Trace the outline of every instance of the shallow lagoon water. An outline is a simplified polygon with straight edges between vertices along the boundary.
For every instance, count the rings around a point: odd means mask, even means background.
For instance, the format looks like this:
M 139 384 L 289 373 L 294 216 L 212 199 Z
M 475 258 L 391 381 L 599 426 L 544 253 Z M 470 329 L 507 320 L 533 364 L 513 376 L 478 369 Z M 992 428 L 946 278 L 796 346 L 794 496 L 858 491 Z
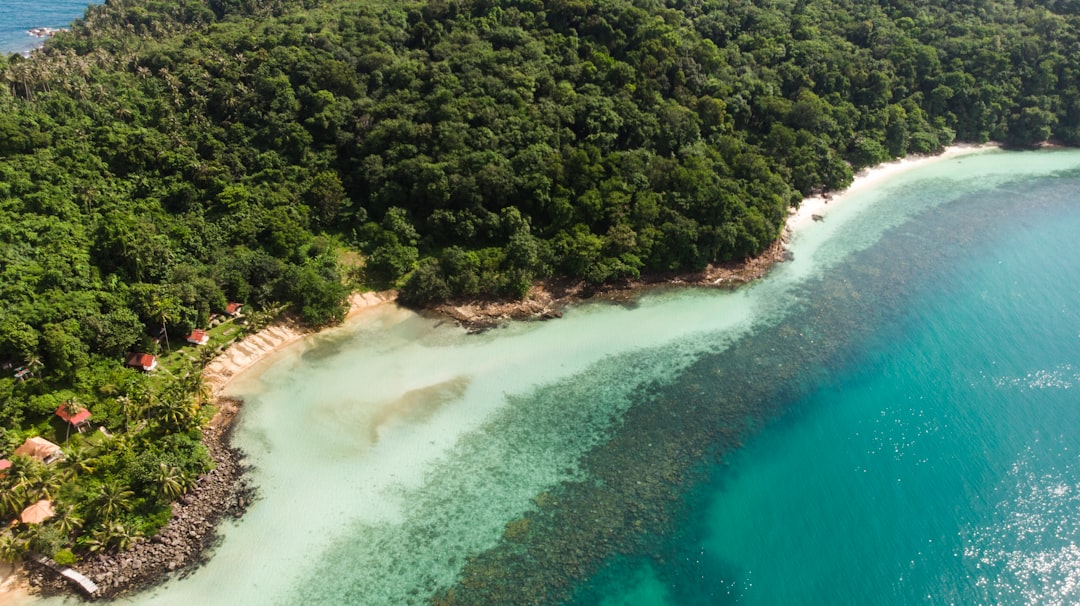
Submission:
M 228 525 L 211 562 L 191 575 L 125 601 L 134 604 L 409 604 L 454 587 L 466 563 L 515 541 L 520 529 L 539 550 L 547 539 L 542 525 L 524 526 L 565 486 L 589 487 L 605 448 L 625 444 L 626 468 L 665 454 L 629 435 L 640 412 L 693 391 L 703 423 L 729 383 L 707 380 L 728 364 L 784 379 L 739 431 L 745 447 L 722 455 L 723 464 L 646 480 L 668 485 L 680 500 L 654 529 L 646 522 L 632 549 L 582 554 L 575 571 L 547 571 L 579 584 L 528 599 L 612 604 L 813 603 L 911 600 L 1022 603 L 1039 588 L 1016 581 L 1058 574 L 1064 587 L 1073 581 L 1067 543 L 1080 537 L 1063 513 L 1030 527 L 1017 521 L 1016 509 L 1066 511 L 1080 484 L 1067 434 L 1048 431 L 1044 412 L 1057 409 L 1068 421 L 1074 406 L 1037 400 L 1069 389 L 1031 387 L 1080 383 L 1080 321 L 1067 315 L 1080 295 L 1062 273 L 1055 294 L 1030 307 L 1024 297 L 1049 292 L 1043 282 L 1028 283 L 1040 244 L 1052 245 L 1051 258 L 1066 260 L 1078 219 L 1077 152 L 987 153 L 920 166 L 844 201 L 793 240 L 794 259 L 757 284 L 736 291 L 684 290 L 657 292 L 630 306 L 591 304 L 574 307 L 558 322 L 515 325 L 476 336 L 393 307 L 371 309 L 358 321 L 289 349 L 231 388 L 246 400 L 235 441 L 248 453 L 261 497 L 238 524 Z M 1012 338 L 1039 337 L 1024 350 L 979 327 L 983 321 L 1014 320 L 1030 310 L 1037 320 Z M 1062 199 L 1028 211 L 992 200 L 1029 193 L 1042 181 L 1055 184 Z M 830 355 L 801 361 L 788 358 L 783 346 L 790 329 L 812 347 L 816 330 Z M 529 574 L 527 557 L 501 573 L 508 584 Z M 1023 246 L 1004 237 L 1017 216 L 1029 233 Z M 680 418 L 652 429 L 677 441 Z M 1072 333 L 1054 349 L 1043 345 L 1059 328 Z M 955 447 L 951 438 L 960 429 L 974 437 Z M 751 370 L 754 361 L 786 368 Z M 969 340 L 954 351 L 953 338 Z

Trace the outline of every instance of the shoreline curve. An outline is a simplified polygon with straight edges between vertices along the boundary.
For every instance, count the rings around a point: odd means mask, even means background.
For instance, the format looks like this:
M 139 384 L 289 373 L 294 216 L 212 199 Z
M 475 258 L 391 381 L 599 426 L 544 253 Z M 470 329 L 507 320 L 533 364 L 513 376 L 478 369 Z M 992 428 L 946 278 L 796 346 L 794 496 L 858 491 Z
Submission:
M 620 301 L 634 298 L 652 287 L 687 286 L 732 288 L 763 277 L 774 265 L 787 259 L 787 243 L 792 235 L 839 206 L 847 194 L 874 186 L 902 173 L 928 163 L 1001 148 L 998 143 L 949 145 L 938 155 L 908 157 L 861 170 L 847 189 L 806 198 L 790 212 L 780 237 L 763 254 L 741 261 L 710 266 L 703 272 L 658 275 L 599 288 L 588 288 L 580 283 L 552 280 L 536 284 L 522 301 L 469 300 L 444 303 L 426 310 L 452 319 L 470 331 L 487 329 L 510 321 L 561 318 L 561 308 L 588 299 Z M 230 446 L 231 426 L 243 403 L 224 394 L 231 383 L 283 349 L 319 332 L 301 326 L 292 320 L 272 324 L 232 344 L 204 368 L 203 377 L 218 411 L 204 433 L 204 441 L 217 467 L 228 473 L 214 482 L 216 489 L 194 494 L 182 507 L 195 513 L 203 530 L 190 560 L 179 564 L 170 558 L 141 579 L 115 584 L 104 596 L 114 596 L 151 587 L 169 578 L 173 571 L 195 568 L 212 546 L 217 522 L 227 513 L 238 517 L 250 500 L 251 491 L 244 482 L 243 454 Z M 0 606 L 30 604 L 38 597 L 29 577 L 42 580 L 22 565 L 0 570 Z M 358 316 L 374 307 L 397 302 L 396 291 L 352 293 L 345 322 L 356 321 Z M 151 558 L 154 540 L 143 540 L 126 553 L 110 558 L 116 563 L 109 567 L 123 570 L 122 562 L 132 560 L 119 557 L 146 550 L 133 556 Z M 46 582 L 44 594 L 63 593 L 64 586 Z M 79 564 L 78 571 L 102 574 L 102 568 Z M 161 534 L 167 533 L 177 519 L 175 514 Z M 199 515 L 198 511 L 217 511 L 217 516 Z

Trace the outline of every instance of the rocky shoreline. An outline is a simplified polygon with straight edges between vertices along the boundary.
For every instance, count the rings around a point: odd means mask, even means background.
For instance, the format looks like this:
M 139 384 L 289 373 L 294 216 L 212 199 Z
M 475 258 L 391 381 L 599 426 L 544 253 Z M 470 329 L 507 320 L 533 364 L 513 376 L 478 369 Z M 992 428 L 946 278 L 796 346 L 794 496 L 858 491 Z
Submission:
M 100 585 L 94 599 L 116 597 L 161 584 L 176 575 L 185 576 L 207 561 L 220 538 L 215 529 L 224 517 L 240 518 L 255 496 L 255 489 L 247 483 L 243 452 L 229 445 L 233 419 L 239 411 L 241 401 L 219 397 L 227 383 L 269 353 L 302 337 L 307 331 L 289 323 L 272 326 L 276 331 L 256 333 L 252 342 L 217 360 L 222 367 L 208 367 L 204 377 L 217 397 L 218 415 L 203 431 L 203 441 L 217 467 L 199 480 L 195 488 L 173 505 L 174 516 L 158 536 L 140 540 L 125 553 L 96 556 L 73 567 Z M 652 274 L 633 281 L 597 286 L 577 281 L 553 279 L 535 284 L 521 301 L 481 299 L 449 301 L 420 311 L 458 323 L 472 333 L 490 329 L 514 320 L 525 321 L 558 318 L 566 306 L 589 299 L 628 305 L 651 288 L 684 287 L 734 288 L 765 276 L 772 267 L 791 258 L 787 244 L 801 214 L 807 220 L 820 221 L 820 206 L 810 203 L 828 204 L 830 195 L 805 200 L 797 215 L 793 212 L 781 237 L 758 257 L 709 266 L 701 272 Z M 22 570 L 32 590 L 45 595 L 71 595 L 76 593 L 67 582 L 36 564 L 27 563 Z M 356 293 L 350 297 L 350 317 L 369 307 L 395 301 L 395 291 Z M 876 179 L 929 158 L 884 165 L 857 178 L 855 185 L 872 185 Z M 941 157 L 982 150 L 994 144 L 975 146 L 952 146 Z
M 219 541 L 217 526 L 224 518 L 240 518 L 255 496 L 255 491 L 247 482 L 243 452 L 229 445 L 232 423 L 225 422 L 210 424 L 203 432 L 203 441 L 215 465 L 214 469 L 201 477 L 194 488 L 173 503 L 173 517 L 155 537 L 139 539 L 131 549 L 122 553 L 100 555 L 78 563 L 73 568 L 98 584 L 99 590 L 93 599 L 112 598 L 159 584 L 178 574 L 182 577 L 197 568 L 209 558 L 211 550 Z M 73 589 L 67 581 L 41 566 L 28 562 L 26 572 L 29 585 L 42 595 L 72 595 Z M 235 410 L 239 402 L 225 400 L 223 408 Z
M 203 431 L 203 441 L 216 467 L 200 478 L 194 488 L 173 504 L 173 516 L 160 533 L 153 537 L 139 539 L 130 550 L 117 554 L 101 554 L 71 567 L 97 583 L 99 590 L 91 599 L 109 599 L 143 590 L 168 581 L 174 575 L 185 576 L 207 561 L 219 540 L 217 526 L 225 518 L 240 518 L 255 497 L 255 490 L 247 481 L 244 453 L 230 444 L 232 424 L 242 402 L 218 396 L 218 415 Z M 460 300 L 440 304 L 423 311 L 456 322 L 471 332 L 483 331 L 513 321 L 547 320 L 560 317 L 565 306 L 586 300 L 608 301 L 618 304 L 628 303 L 647 290 L 667 286 L 733 288 L 763 277 L 774 265 L 790 258 L 786 246 L 789 233 L 784 235 L 759 256 L 740 261 L 711 265 L 701 272 L 646 275 L 638 280 L 596 286 L 577 281 L 553 279 L 535 284 L 523 300 Z M 40 565 L 29 563 L 25 565 L 26 580 L 33 591 L 42 595 L 73 595 L 73 587 L 64 579 Z M 208 373 L 208 382 L 217 395 L 229 380 L 259 356 L 257 352 L 245 352 L 245 362 L 232 372 Z M 353 311 L 388 301 L 388 293 L 366 293 L 351 301 Z M 264 348 L 269 352 L 305 333 L 287 326 L 289 334 L 276 338 Z
M 559 318 L 566 306 L 588 300 L 622 303 L 630 302 L 647 290 L 672 286 L 687 287 L 734 288 L 761 278 L 776 264 L 791 258 L 786 246 L 791 232 L 786 229 L 783 235 L 761 254 L 744 260 L 710 265 L 702 271 L 687 273 L 659 273 L 644 275 L 639 279 L 601 285 L 590 285 L 584 282 L 561 279 L 548 279 L 535 284 L 522 300 L 465 299 L 453 300 L 422 310 L 435 316 L 448 318 L 471 332 L 479 332 L 500 326 L 510 321 L 532 321 Z
M 40 38 L 44 38 L 51 37 L 58 33 L 70 31 L 66 28 L 38 27 L 34 27 L 27 31 L 29 35 Z
M 78 564 L 75 569 L 97 582 L 100 588 L 95 598 L 111 598 L 155 586 L 177 575 L 187 575 L 209 559 L 213 547 L 218 543 L 217 524 L 226 517 L 240 517 L 255 496 L 255 490 L 247 482 L 243 453 L 229 444 L 233 418 L 239 411 L 241 401 L 219 397 L 228 382 L 263 356 L 303 336 L 307 331 L 291 325 L 276 325 L 280 334 L 258 333 L 252 347 L 236 348 L 231 356 L 220 361 L 224 368 L 207 368 L 206 381 L 217 397 L 218 415 L 204 431 L 203 439 L 217 468 L 201 478 L 194 489 L 173 505 L 175 515 L 158 536 L 141 540 L 126 553 L 99 556 Z M 804 221 L 818 221 L 831 195 L 804 200 L 797 213 L 793 212 L 781 237 L 758 257 L 709 266 L 701 272 L 652 274 L 633 281 L 597 286 L 577 281 L 552 279 L 535 284 L 525 298 L 519 301 L 481 299 L 449 301 L 420 311 L 458 323 L 472 333 L 500 326 L 512 320 L 543 320 L 561 317 L 565 306 L 587 300 L 629 304 L 651 288 L 684 287 L 734 288 L 765 276 L 772 267 L 791 258 L 787 245 L 793 231 Z M 32 589 L 46 595 L 75 593 L 69 584 L 35 564 L 26 564 L 23 571 Z M 921 158 L 883 165 L 858 176 L 853 186 L 872 186 L 878 179 L 932 158 Z M 369 307 L 395 301 L 394 291 L 357 293 L 350 297 L 350 317 Z M 979 151 L 995 145 L 955 146 L 948 148 L 941 158 Z
M 257 495 L 255 487 L 249 484 L 244 453 L 230 444 L 233 422 L 242 405 L 242 400 L 221 395 L 230 381 L 269 354 L 300 339 L 311 331 L 291 318 L 286 318 L 233 344 L 203 370 L 204 382 L 214 395 L 217 413 L 202 431 L 202 441 L 214 463 L 214 469 L 200 477 L 195 486 L 172 505 L 174 515 L 158 535 L 137 540 L 130 550 L 120 553 L 102 554 L 80 562 L 71 568 L 97 583 L 99 590 L 91 599 L 110 599 L 150 588 L 177 576 L 182 578 L 209 560 L 220 539 L 217 529 L 219 523 L 226 518 L 240 518 Z M 44 596 L 63 595 L 80 595 L 69 582 L 44 566 L 28 560 L 22 566 L 22 577 L 31 592 Z M 392 292 L 367 292 L 353 294 L 349 300 L 349 317 L 368 308 L 394 300 Z
M 218 396 L 218 415 L 203 431 L 203 441 L 216 467 L 200 478 L 194 488 L 173 504 L 173 517 L 158 535 L 138 540 L 132 548 L 120 554 L 103 554 L 78 563 L 73 568 L 98 584 L 100 590 L 91 599 L 109 599 L 153 587 L 178 575 L 182 578 L 208 560 L 219 539 L 216 526 L 225 518 L 240 518 L 255 496 L 255 489 L 248 484 L 243 452 L 230 445 L 232 422 L 240 408 L 241 401 Z M 587 300 L 602 300 L 626 304 L 646 290 L 668 286 L 687 286 L 733 288 L 764 276 L 774 265 L 788 258 L 786 234 L 761 255 L 742 261 L 710 266 L 701 272 L 677 274 L 653 274 L 637 280 L 592 287 L 579 281 L 549 280 L 534 285 L 527 297 L 519 301 L 503 300 L 480 300 L 454 301 L 434 306 L 424 311 L 454 321 L 473 333 L 489 329 L 513 320 L 543 320 L 561 317 L 564 306 Z M 73 595 L 73 587 L 64 579 L 40 565 L 29 563 L 25 566 L 26 578 L 32 590 L 43 595 Z M 351 303 L 354 311 L 389 300 L 386 293 L 367 293 Z M 217 394 L 235 373 L 210 373 L 208 382 Z M 276 339 L 268 351 L 293 340 L 304 332 L 292 329 L 287 338 Z

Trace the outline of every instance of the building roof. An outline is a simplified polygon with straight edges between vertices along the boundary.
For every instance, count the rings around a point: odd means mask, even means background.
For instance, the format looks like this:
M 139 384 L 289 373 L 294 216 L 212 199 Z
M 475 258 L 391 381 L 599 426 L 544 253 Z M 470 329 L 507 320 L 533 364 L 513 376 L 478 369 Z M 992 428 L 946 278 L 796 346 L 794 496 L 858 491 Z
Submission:
M 142 353 L 133 353 L 128 358 L 126 363 L 129 366 L 145 368 L 152 368 L 156 363 L 156 358 L 152 354 Z
M 194 329 L 191 334 L 186 337 L 186 340 L 191 343 L 201 345 L 207 343 L 209 339 L 209 335 L 205 330 L 201 329 Z
M 41 437 L 30 437 L 13 452 L 17 455 L 31 457 L 40 461 L 43 461 L 62 452 L 59 446 Z
M 20 518 L 23 523 L 30 524 L 38 524 L 51 517 L 55 514 L 51 500 L 43 499 L 25 508 L 20 514 Z
M 87 421 L 91 418 L 91 414 L 89 410 L 84 407 L 79 407 L 78 411 L 73 415 L 69 413 L 67 404 L 58 407 L 55 414 L 65 421 L 73 425 L 78 425 Z
M 6 459 L 0 459 L 0 471 L 2 471 L 8 469 L 12 466 L 12 462 L 10 460 Z
M 238 313 L 243 306 L 243 303 L 229 302 L 225 309 L 225 313 L 231 315 Z

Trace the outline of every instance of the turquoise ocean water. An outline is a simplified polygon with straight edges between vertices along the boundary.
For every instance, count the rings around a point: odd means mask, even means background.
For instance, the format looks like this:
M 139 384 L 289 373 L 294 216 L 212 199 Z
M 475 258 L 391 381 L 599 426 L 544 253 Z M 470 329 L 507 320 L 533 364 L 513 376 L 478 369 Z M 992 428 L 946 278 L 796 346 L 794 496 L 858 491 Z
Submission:
M 747 288 L 657 291 L 630 304 L 595 303 L 573 307 L 557 322 L 519 324 L 473 336 L 445 323 L 386 305 L 366 312 L 358 320 L 283 351 L 230 388 L 246 400 L 234 439 L 248 454 L 259 498 L 239 522 L 227 525 L 210 561 L 192 574 L 119 603 L 163 605 L 216 604 L 394 605 L 426 603 L 434 595 L 480 604 L 660 605 L 915 604 L 1075 604 L 1080 597 L 1080 151 L 990 152 L 927 162 L 848 194 L 826 211 L 826 220 L 800 229 L 790 245 L 795 258 Z
M 90 4 L 99 4 L 102 0 L 3 0 L 0 4 L 0 53 L 24 53 L 42 44 L 42 39 L 31 36 L 27 33 L 29 29 L 39 27 L 61 28 L 66 27 L 73 21 L 83 15 Z
M 826 297 L 828 308 L 810 304 L 811 318 L 795 313 L 783 322 L 805 332 L 836 323 L 828 315 L 854 315 L 870 323 L 849 329 L 824 368 L 812 368 L 778 417 L 686 494 L 682 518 L 670 534 L 656 537 L 638 553 L 610 558 L 601 572 L 578 588 L 577 604 L 1080 604 L 1080 187 L 1080 169 L 1050 176 L 1022 177 L 987 188 L 964 182 L 963 174 L 916 183 L 892 194 L 893 204 L 952 197 L 953 201 L 918 215 L 808 287 L 806 298 Z M 838 297 L 828 293 L 841 283 L 855 285 Z

